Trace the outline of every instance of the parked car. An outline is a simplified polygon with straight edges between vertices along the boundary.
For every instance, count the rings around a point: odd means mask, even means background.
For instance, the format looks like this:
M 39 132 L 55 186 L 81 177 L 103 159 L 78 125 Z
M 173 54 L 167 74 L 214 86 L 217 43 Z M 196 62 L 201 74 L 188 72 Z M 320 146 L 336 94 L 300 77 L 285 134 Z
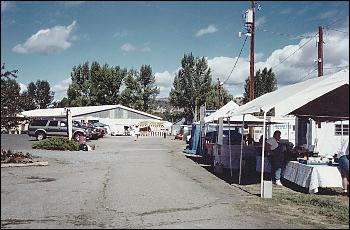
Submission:
M 73 122 L 73 127 L 75 127 L 85 129 L 88 131 L 88 138 L 90 139 L 94 139 L 94 140 L 99 138 L 99 134 L 98 130 L 94 127 L 89 125 L 84 125 L 80 122 L 75 120 Z
M 107 133 L 107 125 L 98 121 L 99 122 L 95 122 L 91 123 L 95 128 L 99 134 L 99 137 L 102 137 L 106 135 Z
M 34 120 L 29 124 L 28 131 L 28 135 L 32 137 L 36 137 L 37 140 L 41 140 L 47 138 L 47 137 L 58 136 L 68 136 L 67 129 L 67 122 L 65 121 L 53 120 L 47 119 L 45 120 Z M 90 137 L 90 133 L 88 129 L 73 126 L 72 129 L 73 139 L 78 140 L 81 135 L 85 135 L 86 137 Z

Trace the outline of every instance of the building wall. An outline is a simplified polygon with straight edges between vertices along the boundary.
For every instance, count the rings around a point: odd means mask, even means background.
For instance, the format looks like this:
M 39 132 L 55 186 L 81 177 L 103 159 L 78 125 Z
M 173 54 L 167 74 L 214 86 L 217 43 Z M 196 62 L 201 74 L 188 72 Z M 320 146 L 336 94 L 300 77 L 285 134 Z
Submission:
M 327 123 L 325 122 L 321 123 L 321 127 L 319 127 L 313 120 L 311 124 L 312 126 L 312 145 L 315 145 L 315 151 L 319 151 L 319 155 L 323 155 L 331 157 L 339 151 L 344 151 L 346 148 L 345 144 L 349 141 L 349 121 L 337 122 L 331 122 Z M 339 128 L 343 123 L 343 136 L 341 136 L 341 130 L 337 130 L 338 132 L 336 134 L 336 124 Z
M 112 109 L 104 111 L 87 114 L 79 116 L 73 117 L 74 120 L 82 120 L 86 121 L 91 120 L 98 120 L 103 123 L 109 126 L 108 128 L 108 132 L 117 135 L 124 135 L 125 131 L 123 126 L 129 126 L 129 127 L 137 125 L 141 122 L 148 121 L 160 121 L 157 119 L 155 119 L 145 115 L 140 114 L 136 112 L 129 111 L 121 108 L 115 108 L 117 109 Z
M 86 116 L 100 118 L 121 119 L 151 119 L 151 117 L 134 112 L 130 111 L 120 108 L 115 108 L 117 109 L 113 109 L 99 112 L 91 113 L 83 116 Z

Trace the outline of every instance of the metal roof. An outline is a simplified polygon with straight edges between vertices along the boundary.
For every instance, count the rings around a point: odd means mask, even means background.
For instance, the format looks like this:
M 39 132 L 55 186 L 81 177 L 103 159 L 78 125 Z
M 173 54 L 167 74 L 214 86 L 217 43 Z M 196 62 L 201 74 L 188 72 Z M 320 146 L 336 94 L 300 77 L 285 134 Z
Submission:
M 22 112 L 21 114 L 27 117 L 65 117 L 66 115 L 66 109 L 70 109 L 73 118 L 74 117 L 75 117 L 89 114 L 97 112 L 105 111 L 118 108 L 127 110 L 133 112 L 156 119 L 161 120 L 162 120 L 162 118 L 157 116 L 152 115 L 148 113 L 136 110 L 119 104 L 117 105 L 109 105 L 93 106 L 75 107 L 57 108 L 39 109 L 27 111 Z

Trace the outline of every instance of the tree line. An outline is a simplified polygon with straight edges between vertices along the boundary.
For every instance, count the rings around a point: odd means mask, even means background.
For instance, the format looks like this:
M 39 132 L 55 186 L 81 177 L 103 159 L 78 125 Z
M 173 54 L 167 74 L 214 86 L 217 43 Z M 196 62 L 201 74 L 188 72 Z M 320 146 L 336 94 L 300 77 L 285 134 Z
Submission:
M 71 74 L 71 78 L 72 82 L 67 91 L 67 98 L 63 98 L 57 107 L 79 106 L 91 106 L 113 104 L 121 104 L 128 107 L 146 112 L 150 112 L 154 109 L 156 96 L 159 94 L 159 89 L 155 84 L 155 78 L 150 65 L 142 65 L 140 70 L 129 69 L 131 70 L 124 69 L 118 66 L 110 66 L 107 64 L 101 65 L 97 62 L 92 62 L 91 67 L 88 62 L 86 62 L 73 67 Z
M 132 69 L 128 70 L 119 66 L 109 66 L 107 63 L 102 65 L 95 61 L 90 64 L 87 60 L 86 62 L 73 66 L 70 76 L 72 81 L 67 90 L 67 96 L 58 102 L 53 102 L 54 94 L 50 88 L 50 84 L 45 80 L 39 80 L 29 83 L 26 91 L 20 94 L 20 87 L 16 80 L 18 70 L 6 71 L 4 63 L 1 68 L 1 126 L 9 128 L 16 125 L 16 114 L 22 111 L 41 108 L 56 107 L 91 106 L 113 104 L 121 104 L 131 108 L 150 113 L 154 113 L 157 106 L 156 102 L 156 98 L 159 93 L 159 88 L 155 83 L 155 77 L 150 65 L 142 65 L 139 70 Z M 169 101 L 171 106 L 178 109 L 172 112 L 167 110 L 163 113 L 158 115 L 169 121 L 183 117 L 186 118 L 187 123 L 194 121 L 199 120 L 199 110 L 202 105 L 206 105 L 206 109 L 218 109 L 234 98 L 229 91 L 212 80 L 212 72 L 205 57 L 194 57 L 192 53 L 185 54 L 181 60 L 181 67 L 174 76 L 173 85 L 169 94 Z M 255 98 L 277 89 L 277 81 L 275 75 L 271 69 L 264 68 L 261 72 L 260 68 L 256 73 L 255 78 Z M 244 103 L 249 102 L 249 77 L 247 77 L 244 87 Z

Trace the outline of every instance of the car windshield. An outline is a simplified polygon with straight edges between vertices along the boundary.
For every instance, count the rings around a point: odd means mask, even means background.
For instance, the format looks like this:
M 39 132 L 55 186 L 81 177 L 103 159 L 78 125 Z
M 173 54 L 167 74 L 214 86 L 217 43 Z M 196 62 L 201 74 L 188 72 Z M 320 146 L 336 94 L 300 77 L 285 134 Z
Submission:
M 103 127 L 107 125 L 105 124 L 100 122 L 96 122 L 93 124 L 97 127 Z

